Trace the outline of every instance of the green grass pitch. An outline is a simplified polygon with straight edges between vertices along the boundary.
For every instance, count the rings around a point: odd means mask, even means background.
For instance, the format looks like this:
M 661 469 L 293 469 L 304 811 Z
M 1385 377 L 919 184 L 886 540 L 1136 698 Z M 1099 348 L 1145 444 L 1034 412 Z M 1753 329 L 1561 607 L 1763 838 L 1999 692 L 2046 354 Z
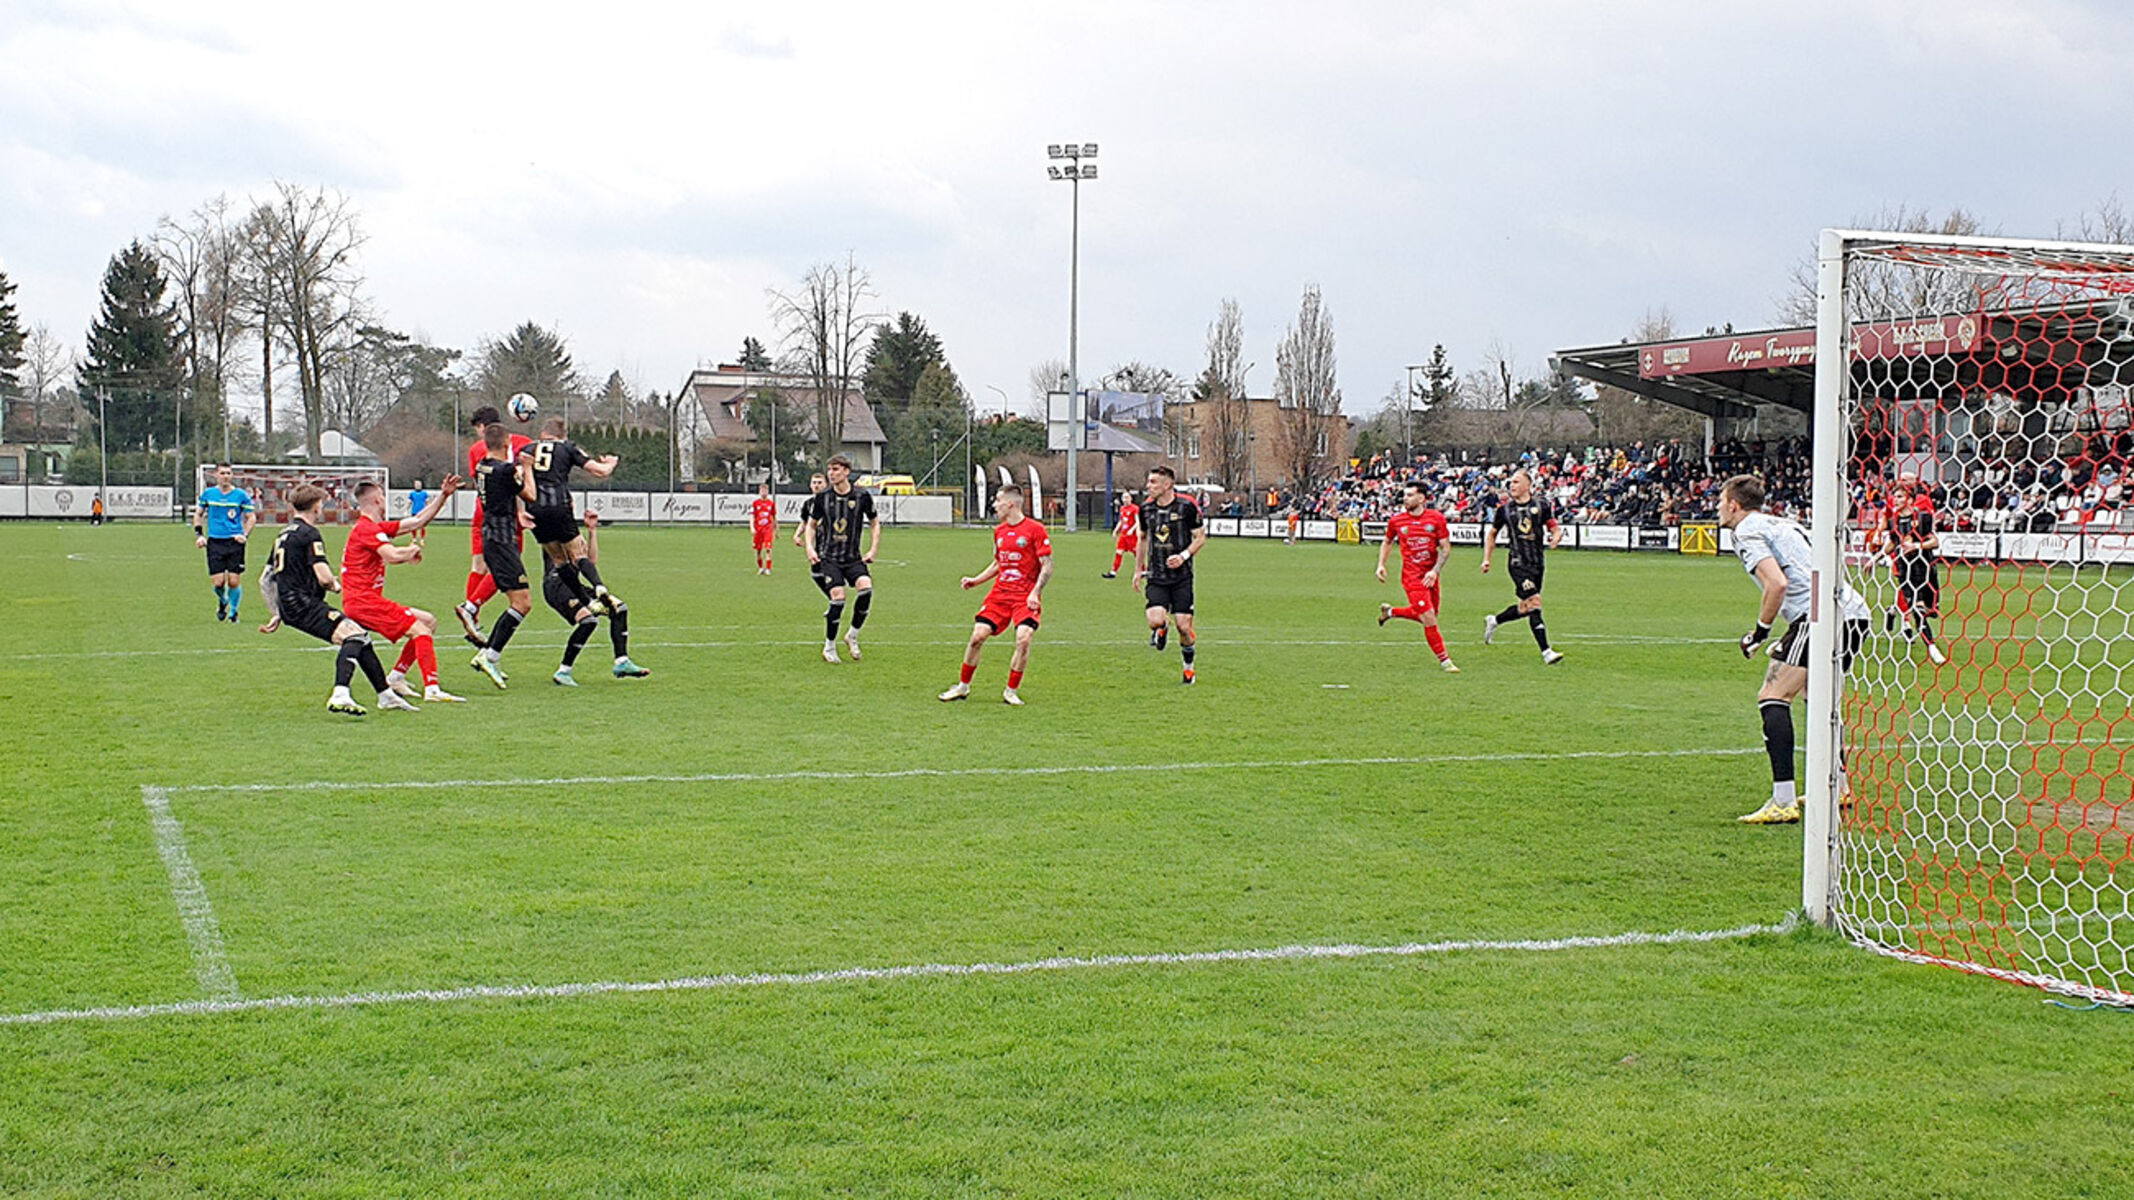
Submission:
M 262 637 L 253 587 L 241 627 L 215 623 L 200 556 L 181 528 L 5 525 L 0 583 L 0 1017 L 146 1006 L 135 1014 L 0 1025 L 0 1192 L 8 1195 L 1343 1196 L 2119 1196 L 2134 1194 L 2134 1018 L 2046 1006 L 2036 991 L 1882 959 L 1810 930 L 1694 942 L 1261 959 L 1214 952 L 1578 938 L 1775 925 L 1798 903 L 1799 830 L 1735 825 L 1767 792 L 1749 664 L 1734 649 L 1755 594 L 1733 561 L 1569 551 L 1551 559 L 1548 617 L 1567 662 L 1544 668 L 1523 625 L 1478 644 L 1510 584 L 1458 550 L 1444 593 L 1457 677 L 1438 672 L 1414 624 L 1377 625 L 1371 548 L 1215 541 L 1200 562 L 1200 683 L 1181 688 L 1177 652 L 1152 652 L 1127 580 L 1102 581 L 1110 538 L 1066 535 L 1019 711 L 998 703 L 1010 645 L 991 645 L 968 703 L 941 705 L 979 597 L 956 587 L 990 552 L 984 532 L 887 529 L 863 663 L 820 661 L 821 603 L 791 547 L 758 579 L 742 530 L 616 529 L 603 533 L 603 571 L 631 606 L 643 682 L 609 679 L 604 634 L 587 647 L 575 692 L 548 685 L 564 630 L 542 607 L 505 656 L 512 689 L 499 694 L 442 641 L 447 684 L 471 703 L 350 721 L 324 712 L 331 656 L 299 633 Z M 390 593 L 443 614 L 461 593 L 465 529 L 435 531 L 430 562 L 391 570 Z M 242 999 L 290 1005 L 198 1012 L 206 952 Z M 949 968 L 1110 957 L 1133 961 L 984 974 Z M 198 888 L 174 887 L 173 836 Z M 568 989 L 684 980 L 672 990 Z

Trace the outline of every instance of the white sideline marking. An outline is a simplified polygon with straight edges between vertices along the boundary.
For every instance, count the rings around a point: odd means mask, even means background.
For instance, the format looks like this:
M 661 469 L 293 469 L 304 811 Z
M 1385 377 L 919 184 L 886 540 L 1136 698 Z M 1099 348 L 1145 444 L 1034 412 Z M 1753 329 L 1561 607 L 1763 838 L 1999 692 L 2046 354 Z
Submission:
M 1614 935 L 1512 940 L 1453 940 L 1392 945 L 1293 945 L 1274 948 L 1047 958 L 1017 962 L 937 963 L 886 967 L 852 967 L 811 972 L 727 974 L 648 981 L 612 981 L 538 985 L 490 985 L 330 995 L 211 999 L 147 1005 L 99 1007 L 0 1015 L 0 1026 L 48 1024 L 68 1021 L 117 1020 L 275 1010 L 314 1010 L 407 1003 L 445 1003 L 473 1000 L 563 999 L 592 996 L 911 980 L 928 978 L 1014 975 L 1054 971 L 1431 955 L 1467 952 L 1544 952 L 1636 946 L 1706 943 L 1790 932 L 1798 921 L 1791 915 L 1779 923 L 1745 925 L 1723 930 L 1619 933 Z
M 193 952 L 195 974 L 204 993 L 213 1001 L 237 1000 L 241 994 L 227 959 L 219 925 L 201 879 L 189 855 L 182 827 L 170 810 L 168 789 L 150 786 L 142 788 L 142 800 L 149 813 L 160 855 L 170 876 L 172 893 Z
M 918 768 L 870 771 L 803 770 L 780 772 L 733 772 L 388 781 L 317 781 L 180 785 L 158 790 L 170 793 L 235 793 L 521 787 L 671 783 L 749 783 L 806 780 L 836 781 L 987 776 L 1041 776 L 1092 774 L 1266 770 L 1337 766 L 1421 766 L 1570 759 L 1626 759 L 1739 756 L 1765 753 L 1761 747 L 1699 749 L 1554 751 L 1505 752 L 1422 756 L 1384 756 L 1130 764 L 1074 764 L 1057 766 Z

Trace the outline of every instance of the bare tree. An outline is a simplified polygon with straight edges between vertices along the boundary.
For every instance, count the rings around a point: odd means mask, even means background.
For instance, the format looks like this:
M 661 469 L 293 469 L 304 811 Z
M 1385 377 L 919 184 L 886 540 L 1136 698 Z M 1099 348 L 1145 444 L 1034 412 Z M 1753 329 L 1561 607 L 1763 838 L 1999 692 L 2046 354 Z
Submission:
M 1277 350 L 1275 393 L 1279 413 L 1278 452 L 1290 483 L 1301 492 L 1316 485 L 1333 457 L 1347 448 L 1337 444 L 1341 405 L 1333 326 L 1317 285 L 1308 285 L 1303 293 L 1297 321 L 1286 330 Z
M 1052 391 L 1065 391 L 1068 372 L 1068 366 L 1064 359 L 1045 359 L 1031 367 L 1028 377 L 1030 407 L 1026 410 L 1036 421 L 1043 422 L 1048 419 L 1047 397 Z
M 819 459 L 825 461 L 842 446 L 847 394 L 858 385 L 858 372 L 873 332 L 886 315 L 868 307 L 877 298 L 867 272 L 858 267 L 850 251 L 843 263 L 825 262 L 810 268 L 794 294 L 771 290 L 771 316 L 781 331 L 784 370 L 805 379 L 814 392 Z
M 1861 260 L 1848 272 L 1847 306 L 1850 320 L 1879 321 L 1974 310 L 1983 291 L 1991 290 L 1994 277 L 1873 260 Z M 1851 221 L 1850 228 L 1879 231 L 1967 236 L 1991 235 L 1978 217 L 1958 205 L 1940 217 L 1899 204 Z M 1817 318 L 1817 252 L 1812 247 L 1790 270 L 1791 287 L 1779 303 L 1779 319 L 1786 324 L 1813 325 Z
M 326 378 L 330 358 L 344 348 L 364 319 L 359 297 L 362 281 L 354 259 L 364 239 L 347 198 L 324 187 L 314 192 L 293 184 L 277 182 L 273 199 L 255 205 L 248 241 L 259 284 L 263 286 L 269 304 L 262 306 L 268 325 L 280 330 L 294 356 L 305 419 L 307 457 L 316 457 L 325 417 Z
M 1225 298 L 1207 332 L 1206 357 L 1200 388 L 1199 402 L 1207 406 L 1201 424 L 1204 441 L 1203 452 L 1212 457 L 1216 478 L 1229 487 L 1244 474 L 1249 446 L 1249 398 L 1245 395 L 1244 335 L 1241 308 L 1235 299 Z
M 44 406 L 74 369 L 73 355 L 69 345 L 54 335 L 48 325 L 41 323 L 31 328 L 25 340 L 23 376 L 25 392 L 31 407 L 31 441 L 47 442 Z
M 153 246 L 177 289 L 174 302 L 181 325 L 188 388 L 191 394 L 196 428 L 212 419 L 222 422 L 225 451 L 228 444 L 227 392 L 232 372 L 231 357 L 246 332 L 244 317 L 244 250 L 242 230 L 231 222 L 232 205 L 226 196 L 217 195 L 180 223 L 166 216 L 159 221 Z
M 2092 210 L 2084 211 L 2071 221 L 2063 220 L 2055 222 L 2055 236 L 2063 239 L 2119 245 L 2134 244 L 2134 219 L 2125 212 L 2115 191 Z

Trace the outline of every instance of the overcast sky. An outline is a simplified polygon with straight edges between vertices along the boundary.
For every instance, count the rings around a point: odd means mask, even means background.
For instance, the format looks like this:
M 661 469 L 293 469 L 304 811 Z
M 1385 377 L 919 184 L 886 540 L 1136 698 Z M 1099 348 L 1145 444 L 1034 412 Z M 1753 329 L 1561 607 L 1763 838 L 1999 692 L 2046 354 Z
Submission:
M 1817 230 L 1891 206 L 1970 208 L 2003 233 L 2037 236 L 2119 194 L 2134 204 L 2121 130 L 2134 109 L 2134 5 L 2043 0 L 1788 0 L 1784 3 L 1545 0 L 1033 4 L 403 3 L 308 5 L 279 0 L 0 0 L 0 260 L 24 316 L 80 346 L 111 254 L 217 194 L 264 195 L 276 179 L 341 190 L 361 215 L 368 291 L 392 325 L 464 349 L 530 318 L 564 335 L 582 372 L 668 392 L 697 364 L 732 358 L 744 335 L 773 340 L 765 289 L 791 286 L 812 263 L 852 253 L 871 274 L 884 311 L 913 310 L 936 331 L 980 407 L 1025 402 L 1031 365 L 1067 353 L 1070 186 L 1046 180 L 1046 142 L 1097 141 L 1101 175 L 1082 190 L 1081 355 L 1085 377 L 1134 358 L 1193 374 L 1221 299 L 1241 301 L 1256 395 L 1272 385 L 1274 348 L 1307 283 L 1320 285 L 1334 321 L 1347 411 L 1365 414 L 1438 341 L 1464 371 L 1498 343 L 1537 373 L 1552 350 L 1621 338 L 1647 309 L 1667 305 L 1681 327 L 1764 325 Z

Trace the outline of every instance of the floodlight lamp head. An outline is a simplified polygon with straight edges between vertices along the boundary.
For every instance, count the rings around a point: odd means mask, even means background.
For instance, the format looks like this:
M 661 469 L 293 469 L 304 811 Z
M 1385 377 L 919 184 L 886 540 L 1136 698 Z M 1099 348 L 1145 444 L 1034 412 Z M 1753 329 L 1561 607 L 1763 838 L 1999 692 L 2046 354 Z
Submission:
M 1081 178 L 1088 180 L 1097 178 L 1097 168 L 1095 164 L 1091 163 L 1083 163 L 1081 170 Z
M 1064 156 L 1062 144 L 1055 143 L 1047 145 L 1047 153 L 1049 158 L 1057 159 Z
M 1052 166 L 1048 167 L 1048 177 L 1055 181 L 1063 180 L 1064 176 L 1061 168 L 1057 166 Z
M 1084 143 L 1081 147 L 1081 156 L 1087 158 L 1093 158 L 1097 156 L 1098 152 L 1098 144 L 1093 143 Z

